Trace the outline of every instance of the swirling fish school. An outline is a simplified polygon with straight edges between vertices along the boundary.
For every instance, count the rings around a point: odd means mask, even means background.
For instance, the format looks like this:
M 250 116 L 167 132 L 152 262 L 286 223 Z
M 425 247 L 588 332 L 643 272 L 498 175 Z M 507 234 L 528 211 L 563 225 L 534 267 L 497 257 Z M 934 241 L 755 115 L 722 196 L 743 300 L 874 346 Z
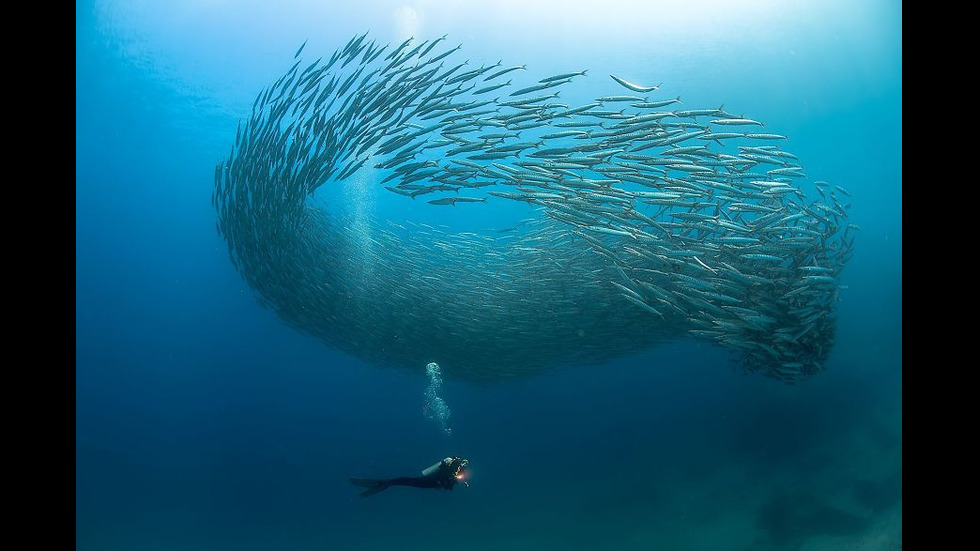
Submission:
M 676 338 L 700 338 L 732 350 L 744 369 L 793 383 L 822 370 L 835 338 L 839 274 L 852 254 L 856 226 L 847 223 L 850 193 L 822 182 L 808 183 L 796 156 L 779 148 L 785 135 L 737 131 L 763 123 L 716 108 L 676 110 L 680 98 L 656 98 L 659 89 L 612 77 L 621 88 L 580 106 L 563 103 L 560 91 L 589 76 L 585 70 L 527 80 L 525 65 L 472 65 L 457 59 L 461 45 L 442 51 L 435 41 L 382 46 L 365 34 L 353 38 L 321 64 L 322 57 L 302 68 L 301 48 L 291 69 L 258 95 L 227 159 L 216 165 L 213 204 L 233 263 L 264 304 L 290 325 L 335 347 L 377 364 L 416 369 L 435 353 L 453 369 L 446 375 L 471 380 L 500 380 L 578 364 L 595 364 Z M 513 232 L 449 233 L 428 225 L 369 218 L 353 223 L 314 200 L 320 188 L 369 172 L 405 202 L 426 195 L 429 209 L 489 209 L 514 201 L 530 205 L 534 216 Z

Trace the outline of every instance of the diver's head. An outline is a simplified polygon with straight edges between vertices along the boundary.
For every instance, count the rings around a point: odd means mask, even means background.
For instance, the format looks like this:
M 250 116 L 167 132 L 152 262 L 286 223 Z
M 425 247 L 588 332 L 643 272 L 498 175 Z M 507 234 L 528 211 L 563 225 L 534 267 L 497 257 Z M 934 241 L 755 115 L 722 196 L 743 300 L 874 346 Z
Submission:
M 461 482 L 468 487 L 468 475 L 467 468 L 469 463 L 467 459 L 456 457 L 452 457 L 450 464 L 450 468 L 456 481 Z

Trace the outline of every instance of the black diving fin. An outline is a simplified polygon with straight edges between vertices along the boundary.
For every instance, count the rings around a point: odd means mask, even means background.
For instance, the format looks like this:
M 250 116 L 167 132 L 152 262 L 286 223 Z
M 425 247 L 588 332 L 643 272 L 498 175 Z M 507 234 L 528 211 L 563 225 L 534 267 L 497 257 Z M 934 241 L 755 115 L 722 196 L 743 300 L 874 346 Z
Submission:
M 348 481 L 356 486 L 368 488 L 359 494 L 362 497 L 367 497 L 376 494 L 386 489 L 390 486 L 386 480 L 368 479 L 349 477 Z

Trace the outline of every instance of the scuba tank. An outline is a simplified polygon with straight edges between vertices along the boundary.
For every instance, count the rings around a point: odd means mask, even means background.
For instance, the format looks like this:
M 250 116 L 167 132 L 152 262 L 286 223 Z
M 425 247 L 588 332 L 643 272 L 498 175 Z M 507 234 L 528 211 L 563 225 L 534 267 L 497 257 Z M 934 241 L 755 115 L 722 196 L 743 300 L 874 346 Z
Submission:
M 445 464 L 448 465 L 452 463 L 453 457 L 448 457 L 421 471 L 423 476 L 429 476 L 437 472 L 441 465 Z

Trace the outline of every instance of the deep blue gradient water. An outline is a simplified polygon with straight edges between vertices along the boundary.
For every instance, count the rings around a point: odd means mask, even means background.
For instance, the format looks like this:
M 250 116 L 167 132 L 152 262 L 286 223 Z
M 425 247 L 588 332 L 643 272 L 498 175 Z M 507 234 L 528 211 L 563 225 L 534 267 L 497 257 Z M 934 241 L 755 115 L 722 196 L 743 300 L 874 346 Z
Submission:
M 367 1 L 336 9 L 319 2 L 181 1 L 76 3 L 76 548 L 85 550 L 240 549 L 431 549 L 446 545 L 471 549 L 897 549 L 901 543 L 902 417 L 902 6 L 892 2 L 727 2 L 616 3 L 608 8 L 510 2 Z M 450 35 L 473 63 L 528 64 L 529 74 L 544 76 L 588 67 L 581 97 L 623 92 L 606 75 L 629 75 L 637 82 L 663 82 L 664 97 L 679 95 L 692 107 L 719 106 L 768 123 L 767 130 L 791 136 L 784 148 L 798 155 L 810 178 L 841 184 L 854 194 L 850 220 L 863 228 L 843 277 L 837 341 L 825 372 L 798 386 L 734 372 L 724 350 L 686 340 L 596 367 L 564 370 L 526 381 L 480 386 L 448 380 L 443 387 L 454 433 L 448 437 L 422 413 L 425 375 L 366 365 L 289 328 L 260 306 L 230 263 L 210 203 L 214 163 L 228 155 L 239 119 L 247 116 L 256 93 L 290 67 L 295 49 L 308 38 L 307 55 L 326 55 L 367 29 L 384 40 Z M 409 475 L 449 454 L 461 454 L 472 460 L 472 487 L 443 492 L 395 488 L 363 500 L 345 477 Z M 453 209 L 426 209 L 413 215 L 463 225 Z

